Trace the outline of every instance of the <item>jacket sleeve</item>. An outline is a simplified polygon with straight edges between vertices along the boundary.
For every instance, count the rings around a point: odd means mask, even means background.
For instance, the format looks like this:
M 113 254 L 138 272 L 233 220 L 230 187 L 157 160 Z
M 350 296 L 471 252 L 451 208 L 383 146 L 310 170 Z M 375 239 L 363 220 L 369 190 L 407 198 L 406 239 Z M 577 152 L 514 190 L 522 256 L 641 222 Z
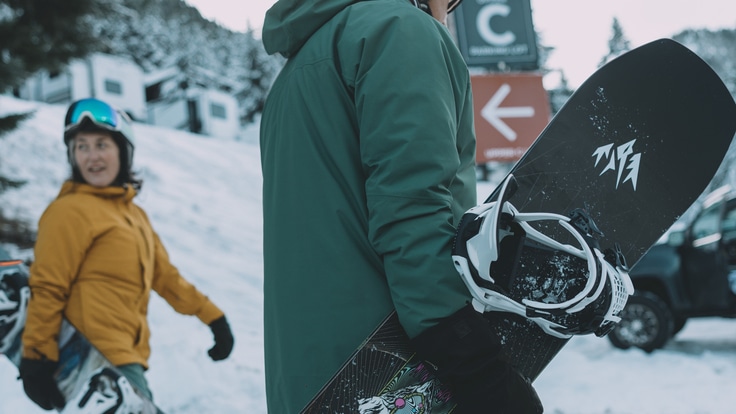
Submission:
M 155 259 L 153 289 L 163 298 L 179 313 L 198 317 L 203 323 L 208 324 L 225 314 L 221 310 L 193 285 L 183 278 L 176 267 L 171 264 L 168 254 L 158 235 L 154 231 Z
M 88 248 L 93 241 L 93 231 L 90 219 L 77 209 L 58 201 L 51 204 L 44 213 L 39 221 L 37 238 L 34 249 L 35 258 L 30 270 L 29 284 L 31 289 L 31 298 L 28 305 L 26 325 L 23 335 L 23 356 L 27 358 L 58 360 L 58 338 L 64 311 L 70 292 L 71 286 L 78 272 Z
M 464 306 L 469 300 L 468 292 L 452 263 L 451 248 L 458 212 L 457 198 L 462 199 L 468 209 L 475 203 L 474 136 L 458 137 L 459 131 L 472 134 L 468 127 L 472 125 L 472 101 L 468 73 L 444 29 L 425 15 L 386 20 L 384 25 L 375 26 L 359 42 L 359 66 L 355 73 L 355 103 L 359 122 L 361 155 L 366 179 L 366 191 L 369 214 L 369 236 L 374 249 L 382 256 L 394 306 L 405 329 L 411 338 Z M 464 188 L 457 186 L 458 179 L 466 181 Z

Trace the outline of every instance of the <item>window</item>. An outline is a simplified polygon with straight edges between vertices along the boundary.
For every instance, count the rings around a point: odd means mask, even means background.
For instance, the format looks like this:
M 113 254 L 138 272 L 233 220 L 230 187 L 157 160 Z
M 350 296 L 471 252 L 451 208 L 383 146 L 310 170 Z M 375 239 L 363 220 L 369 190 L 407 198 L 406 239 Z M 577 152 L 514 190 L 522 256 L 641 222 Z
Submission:
M 212 117 L 217 118 L 223 119 L 227 119 L 226 109 L 224 105 L 214 103 L 210 103 L 210 112 Z
M 119 82 L 112 80 L 107 79 L 104 81 L 104 85 L 105 91 L 114 94 L 118 95 L 122 95 L 122 84 Z
M 702 211 L 692 226 L 693 245 L 696 247 L 703 246 L 720 240 L 721 235 L 719 231 L 720 217 L 722 204 L 715 204 Z

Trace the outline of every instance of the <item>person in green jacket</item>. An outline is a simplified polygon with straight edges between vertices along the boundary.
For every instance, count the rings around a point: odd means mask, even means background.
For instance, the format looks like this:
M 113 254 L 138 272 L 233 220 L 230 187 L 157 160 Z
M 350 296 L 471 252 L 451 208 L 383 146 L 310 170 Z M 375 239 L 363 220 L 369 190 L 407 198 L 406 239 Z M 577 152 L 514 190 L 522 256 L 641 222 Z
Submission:
M 272 86 L 262 114 L 260 138 L 263 179 L 264 247 L 264 334 L 267 402 L 269 413 L 298 413 L 393 309 L 421 356 L 437 367 L 440 379 L 453 389 L 459 413 L 541 413 L 541 403 L 529 382 L 497 358 L 499 346 L 483 317 L 469 306 L 471 296 L 451 262 L 451 247 L 457 223 L 464 212 L 476 204 L 475 147 L 472 98 L 469 72 L 444 22 L 457 1 L 439 0 L 278 0 L 266 14 L 262 37 L 266 51 L 289 58 Z

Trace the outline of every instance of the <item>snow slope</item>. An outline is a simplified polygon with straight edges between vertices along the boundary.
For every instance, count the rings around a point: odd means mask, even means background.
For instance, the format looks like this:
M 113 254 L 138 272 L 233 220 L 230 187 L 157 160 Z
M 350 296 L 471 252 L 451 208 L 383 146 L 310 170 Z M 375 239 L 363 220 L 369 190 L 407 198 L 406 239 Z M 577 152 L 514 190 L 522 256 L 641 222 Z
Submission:
M 262 336 L 261 181 L 257 125 L 246 129 L 243 142 L 230 142 L 138 124 L 135 163 L 145 181 L 138 201 L 146 210 L 170 253 L 172 261 L 184 275 L 224 309 L 235 333 L 236 345 L 230 359 L 215 363 L 205 353 L 212 343 L 211 333 L 196 318 L 176 314 L 163 300 L 153 294 L 149 317 L 153 333 L 151 367 L 147 375 L 157 403 L 168 414 L 231 413 L 265 413 Z M 666 349 L 649 355 L 637 350 L 621 351 L 611 347 L 607 340 L 589 336 L 574 338 L 535 383 L 549 414 L 736 414 L 736 321 L 719 319 L 692 320 Z M 0 139 L 0 174 L 29 181 L 25 187 L 0 194 L 0 206 L 8 213 L 36 222 L 68 174 L 61 135 L 64 107 L 25 102 L 0 95 L 0 115 L 35 109 L 37 114 L 16 131 Z M 0 413 L 44 413 L 26 398 L 14 367 L 5 359 L 0 357 Z M 479 195 L 488 194 L 491 184 L 480 183 Z

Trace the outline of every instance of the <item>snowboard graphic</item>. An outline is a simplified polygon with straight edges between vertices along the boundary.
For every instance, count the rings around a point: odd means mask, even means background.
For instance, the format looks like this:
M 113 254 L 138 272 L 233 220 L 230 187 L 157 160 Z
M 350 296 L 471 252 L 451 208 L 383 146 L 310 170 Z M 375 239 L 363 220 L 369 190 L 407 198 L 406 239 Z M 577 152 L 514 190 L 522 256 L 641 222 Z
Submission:
M 66 405 L 62 413 L 111 414 L 154 414 L 162 412 L 131 383 L 78 331 L 64 319 L 59 337 L 59 366 L 56 373 L 56 380 L 60 390 L 66 399 Z M 27 267 L 19 260 L 10 260 L 0 257 L 0 354 L 4 354 L 16 367 L 20 364 L 22 349 L 21 338 L 25 322 L 26 308 L 30 295 Z
M 501 205 L 498 228 L 509 226 L 510 218 L 523 216 L 531 228 L 498 242 L 501 253 L 495 262 L 480 265 L 494 267 L 493 286 L 517 304 L 504 311 L 484 312 L 502 344 L 503 357 L 533 381 L 574 334 L 590 332 L 577 330 L 583 316 L 598 318 L 593 332 L 602 337 L 612 325 L 631 291 L 625 286 L 626 266 L 632 267 L 705 190 L 722 161 L 736 130 L 736 105 L 720 79 L 704 61 L 679 43 L 663 38 L 633 50 L 608 63 L 582 84 L 514 167 L 503 184 L 509 183 L 509 189 L 503 192 L 500 185 L 485 202 Z M 301 413 L 450 413 L 454 406 L 450 392 L 434 378 L 433 371 L 416 358 L 394 312 L 374 331 Z M 590 235 L 596 248 L 589 255 L 576 253 L 586 249 L 559 222 L 568 221 Z M 564 254 L 534 242 L 524 242 L 536 231 L 564 245 L 573 246 Z M 592 298 L 599 293 L 615 299 L 599 306 Z M 571 303 L 579 299 L 580 306 L 569 305 L 566 310 L 553 309 L 552 304 Z M 537 322 L 542 316 L 555 321 L 544 329 Z M 603 277 L 592 286 L 589 276 L 597 271 Z M 605 269 L 620 269 L 619 279 Z M 462 239 L 465 223 L 461 223 L 458 240 Z M 474 279 L 474 284 L 488 285 L 488 281 Z

